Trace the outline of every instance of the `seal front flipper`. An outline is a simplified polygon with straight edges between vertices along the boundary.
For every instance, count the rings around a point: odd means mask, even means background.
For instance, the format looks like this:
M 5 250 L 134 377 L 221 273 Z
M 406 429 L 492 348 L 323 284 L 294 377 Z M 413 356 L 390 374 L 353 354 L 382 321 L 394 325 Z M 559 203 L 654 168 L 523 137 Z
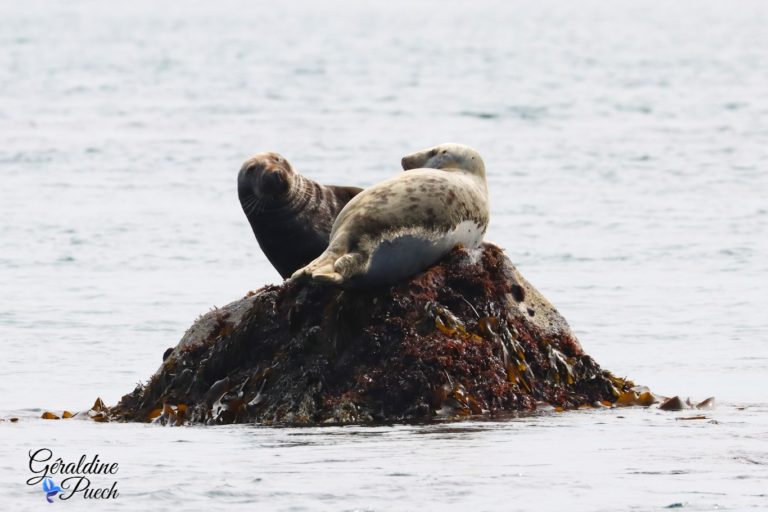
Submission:
M 296 271 L 291 277 L 291 281 L 298 280 L 305 276 L 310 277 L 313 282 L 338 285 L 343 283 L 350 277 L 358 274 L 366 259 L 361 253 L 348 253 L 338 257 L 333 254 L 329 254 L 325 253 L 309 264 L 305 267 Z
M 305 266 L 295 271 L 290 277 L 290 281 L 299 281 L 311 278 L 313 279 L 316 273 L 328 276 L 335 274 L 334 264 L 336 257 L 325 252 Z
M 321 266 L 312 271 L 312 281 L 317 283 L 336 284 L 340 285 L 346 281 L 349 277 L 359 273 L 365 259 L 362 254 L 354 252 L 343 255 L 335 260 L 332 265 L 327 262 L 334 258 L 330 254 L 325 261 L 320 262 Z
M 329 273 L 314 273 L 311 277 L 313 282 L 324 284 L 328 284 L 339 285 L 344 282 L 344 278 L 341 274 L 334 272 Z
M 364 256 L 358 253 L 347 253 L 338 258 L 334 261 L 332 266 L 326 263 L 311 272 L 313 282 L 340 285 L 352 276 L 359 273 L 366 260 Z
M 334 272 L 343 279 L 348 278 L 360 272 L 364 263 L 365 263 L 366 259 L 362 254 L 355 252 L 345 254 L 335 260 L 333 266 Z

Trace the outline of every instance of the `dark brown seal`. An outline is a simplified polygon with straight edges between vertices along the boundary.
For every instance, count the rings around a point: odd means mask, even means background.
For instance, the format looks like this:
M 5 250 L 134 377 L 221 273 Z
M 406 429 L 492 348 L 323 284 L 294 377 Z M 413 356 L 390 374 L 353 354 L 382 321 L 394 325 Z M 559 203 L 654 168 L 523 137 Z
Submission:
M 261 248 L 270 262 L 283 278 L 290 277 L 292 273 L 316 258 L 327 248 L 331 229 L 338 214 L 351 198 L 361 192 L 360 188 L 321 185 L 295 172 L 287 160 L 277 153 L 266 152 L 257 154 L 245 161 L 238 174 L 238 193 L 241 205 Z

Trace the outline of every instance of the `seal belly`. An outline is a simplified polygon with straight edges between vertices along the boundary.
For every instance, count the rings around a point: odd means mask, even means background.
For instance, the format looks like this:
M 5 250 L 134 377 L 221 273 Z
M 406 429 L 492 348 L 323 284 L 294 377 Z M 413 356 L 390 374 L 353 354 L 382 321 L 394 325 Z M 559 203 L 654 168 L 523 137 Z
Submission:
M 463 221 L 454 230 L 447 232 L 415 232 L 399 235 L 389 239 L 382 240 L 370 254 L 368 270 L 348 284 L 354 286 L 374 286 L 394 283 L 416 274 L 435 264 L 459 244 L 469 248 L 475 248 L 480 242 L 484 234 L 484 227 L 478 226 L 474 221 Z

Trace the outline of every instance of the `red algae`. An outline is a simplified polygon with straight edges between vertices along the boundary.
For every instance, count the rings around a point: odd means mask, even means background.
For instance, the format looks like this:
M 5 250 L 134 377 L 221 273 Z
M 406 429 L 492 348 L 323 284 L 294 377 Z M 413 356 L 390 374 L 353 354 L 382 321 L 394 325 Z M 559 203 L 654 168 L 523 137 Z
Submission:
M 630 392 L 633 384 L 604 371 L 584 350 L 558 311 L 519 274 L 500 248 L 487 243 L 473 252 L 458 247 L 437 265 L 403 283 L 385 289 L 353 291 L 301 282 L 262 288 L 233 303 L 202 316 L 189 330 L 146 385 L 140 385 L 109 411 L 112 419 L 170 424 L 195 423 L 215 424 L 252 422 L 277 425 L 301 425 L 406 422 L 500 416 L 514 411 L 532 411 L 544 403 L 558 410 L 613 403 Z

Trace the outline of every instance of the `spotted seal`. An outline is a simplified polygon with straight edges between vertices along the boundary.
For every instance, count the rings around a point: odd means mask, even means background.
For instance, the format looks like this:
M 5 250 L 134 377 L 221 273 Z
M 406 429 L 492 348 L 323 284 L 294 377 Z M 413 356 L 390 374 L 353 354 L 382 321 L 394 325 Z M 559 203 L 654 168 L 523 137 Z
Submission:
M 289 162 L 279 154 L 271 152 L 257 153 L 244 162 L 238 174 L 238 192 L 240 203 L 261 248 L 274 267 L 284 279 L 320 255 L 327 247 L 332 226 L 338 214 L 349 201 L 363 189 L 353 187 L 329 186 L 321 185 L 295 172 Z
M 459 144 L 442 144 L 407 156 L 402 159 L 403 173 L 366 189 L 355 197 L 342 209 L 333 225 L 328 248 L 316 259 L 293 274 L 292 281 L 310 276 L 313 281 L 333 284 L 348 288 L 391 285 L 424 270 L 438 261 L 457 245 L 473 248 L 479 244 L 486 231 L 489 218 L 487 185 L 483 160 L 473 148 Z

